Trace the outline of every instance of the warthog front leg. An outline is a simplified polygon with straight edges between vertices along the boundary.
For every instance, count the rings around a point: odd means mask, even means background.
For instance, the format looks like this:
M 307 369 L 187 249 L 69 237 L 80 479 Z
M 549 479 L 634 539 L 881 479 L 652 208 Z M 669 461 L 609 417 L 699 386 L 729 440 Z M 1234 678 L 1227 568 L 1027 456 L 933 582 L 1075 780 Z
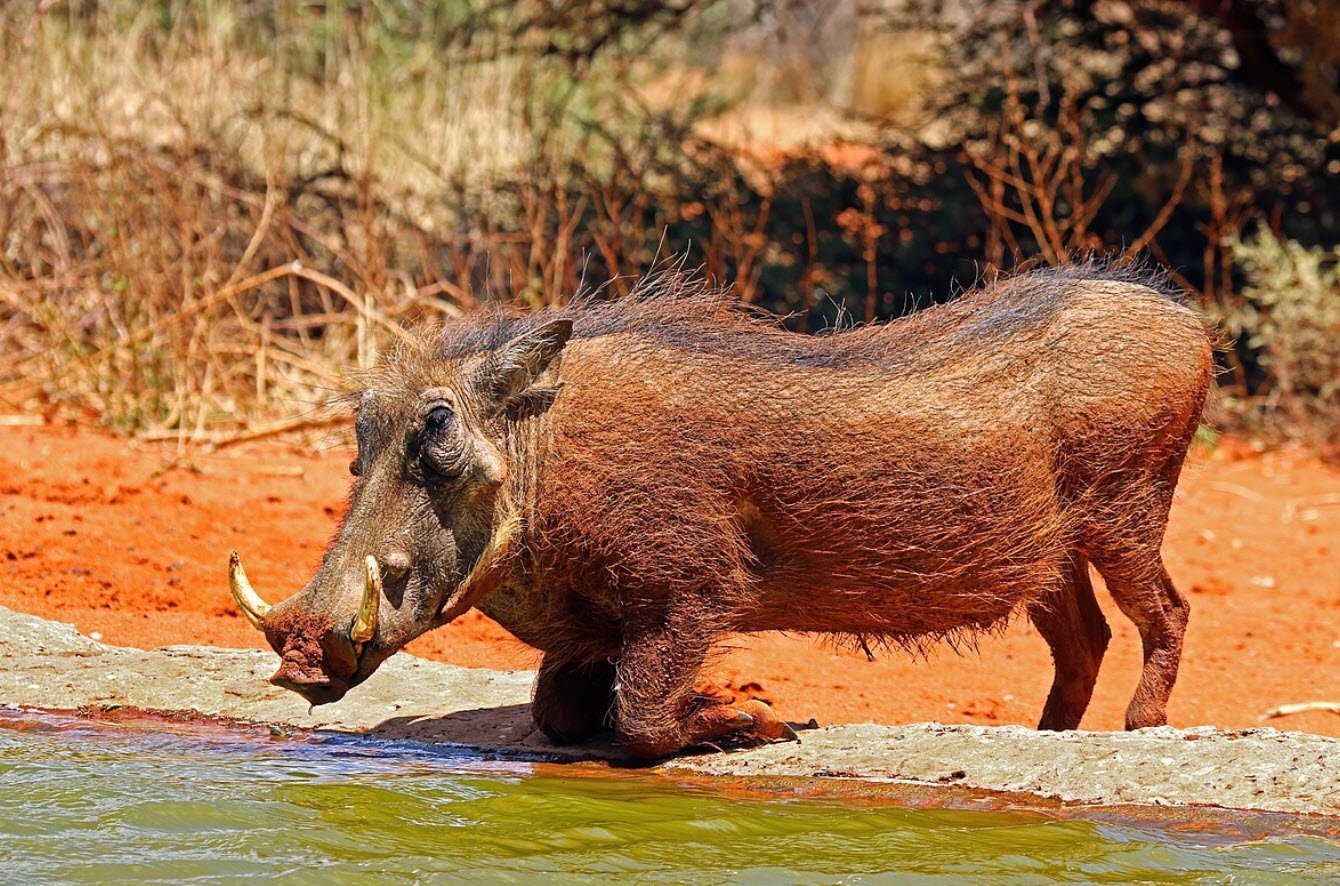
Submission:
M 617 729 L 622 744 L 631 755 L 644 760 L 660 759 L 692 745 L 751 746 L 796 738 L 796 733 L 763 702 L 755 700 L 732 704 L 699 695 L 693 689 L 715 636 L 703 626 L 705 608 L 692 611 L 692 604 L 676 608 L 660 617 L 649 613 L 647 618 L 629 622 L 626 629 L 616 691 Z
M 536 680 L 532 708 L 532 717 L 537 726 L 556 744 L 575 744 L 584 741 L 601 730 L 613 727 L 615 666 L 608 661 L 588 662 L 570 662 L 551 654 L 544 658 Z

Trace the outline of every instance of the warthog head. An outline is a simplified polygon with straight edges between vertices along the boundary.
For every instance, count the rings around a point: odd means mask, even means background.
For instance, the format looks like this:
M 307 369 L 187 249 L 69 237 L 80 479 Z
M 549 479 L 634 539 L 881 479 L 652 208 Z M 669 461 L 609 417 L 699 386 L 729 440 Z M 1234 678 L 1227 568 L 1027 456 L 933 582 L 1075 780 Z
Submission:
M 296 691 L 313 704 L 334 702 L 373 673 L 380 663 L 416 637 L 466 611 L 490 586 L 490 575 L 513 543 L 519 519 L 507 493 L 508 464 L 504 431 L 509 414 L 552 401 L 556 389 L 536 384 L 572 334 L 571 320 L 557 318 L 493 347 L 483 342 L 475 353 L 457 357 L 427 350 L 409 351 L 384 361 L 359 399 L 355 425 L 359 452 L 349 468 L 354 476 L 350 505 L 338 535 L 314 577 L 300 592 L 272 608 L 251 587 L 235 553 L 231 557 L 229 578 L 233 596 L 247 619 L 263 631 L 282 662 L 270 682 Z

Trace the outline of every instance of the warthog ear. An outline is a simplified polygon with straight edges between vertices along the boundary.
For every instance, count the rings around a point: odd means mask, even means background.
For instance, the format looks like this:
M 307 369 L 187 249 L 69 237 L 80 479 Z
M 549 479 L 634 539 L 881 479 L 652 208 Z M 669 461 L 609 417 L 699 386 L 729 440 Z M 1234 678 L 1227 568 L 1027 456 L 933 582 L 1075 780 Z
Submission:
M 481 369 L 483 384 L 500 406 L 504 406 L 527 390 L 540 376 L 565 346 L 572 334 L 572 320 L 564 318 L 552 320 L 511 340 L 494 352 Z

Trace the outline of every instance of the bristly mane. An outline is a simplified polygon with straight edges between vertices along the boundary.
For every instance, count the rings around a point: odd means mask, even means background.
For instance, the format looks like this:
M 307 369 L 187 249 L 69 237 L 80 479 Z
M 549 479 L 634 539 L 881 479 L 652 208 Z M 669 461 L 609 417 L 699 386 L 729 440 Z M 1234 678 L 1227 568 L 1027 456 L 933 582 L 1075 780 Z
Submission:
M 919 324 L 929 332 L 959 325 L 976 347 L 1035 328 L 1049 320 L 1076 283 L 1107 282 L 1137 286 L 1181 304 L 1185 294 L 1171 283 L 1167 272 L 1144 261 L 1119 265 L 1114 260 L 1090 257 L 1076 264 L 1016 273 L 938 304 L 887 322 L 834 328 L 811 335 L 791 333 L 783 328 L 784 318 L 737 301 L 731 288 L 716 286 L 696 274 L 676 268 L 644 276 L 625 297 L 609 297 L 600 290 L 578 293 L 567 305 L 530 312 L 495 304 L 443 326 L 431 350 L 442 359 L 460 359 L 500 347 L 505 342 L 555 318 L 566 317 L 573 320 L 575 341 L 630 333 L 658 345 L 713 355 L 830 369 L 874 361 L 915 362 Z M 906 334 L 894 339 L 881 333 L 896 327 Z M 1026 277 L 1028 286 L 1013 285 Z
M 1132 260 L 1124 260 L 1119 256 L 1088 254 L 1071 263 L 1059 266 L 1034 267 L 1028 266 L 1017 269 L 1001 281 L 1006 282 L 1027 274 L 1032 280 L 1051 281 L 1064 287 L 1076 282 L 1097 281 L 1123 283 L 1152 290 L 1175 303 L 1184 303 L 1188 300 L 1186 292 L 1173 281 L 1170 271 L 1144 254 Z

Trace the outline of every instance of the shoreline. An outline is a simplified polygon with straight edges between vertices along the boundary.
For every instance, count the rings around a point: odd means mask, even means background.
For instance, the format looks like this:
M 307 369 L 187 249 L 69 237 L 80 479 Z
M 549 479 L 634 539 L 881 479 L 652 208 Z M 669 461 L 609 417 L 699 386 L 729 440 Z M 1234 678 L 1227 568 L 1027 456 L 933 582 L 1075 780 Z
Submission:
M 1133 732 L 1039 732 L 1020 726 L 918 724 L 883 726 L 866 723 L 803 729 L 800 741 L 747 750 L 676 757 L 647 769 L 669 775 L 765 783 L 771 779 L 818 779 L 868 787 L 905 784 L 958 791 L 962 789 L 1092 806 L 1157 806 L 1198 807 L 1340 817 L 1340 739 L 1268 728 L 1239 730 L 1155 728 Z M 177 717 L 367 735 L 379 739 L 459 746 L 508 757 L 555 763 L 590 761 L 625 766 L 628 760 L 610 740 L 575 748 L 553 746 L 529 721 L 529 698 L 533 672 L 463 668 L 399 654 L 343 701 L 312 710 L 297 696 L 264 682 L 275 663 L 271 652 L 195 646 L 170 646 L 150 651 L 108 645 L 79 634 L 72 626 L 0 608 L 0 705 L 42 710 L 129 709 Z

